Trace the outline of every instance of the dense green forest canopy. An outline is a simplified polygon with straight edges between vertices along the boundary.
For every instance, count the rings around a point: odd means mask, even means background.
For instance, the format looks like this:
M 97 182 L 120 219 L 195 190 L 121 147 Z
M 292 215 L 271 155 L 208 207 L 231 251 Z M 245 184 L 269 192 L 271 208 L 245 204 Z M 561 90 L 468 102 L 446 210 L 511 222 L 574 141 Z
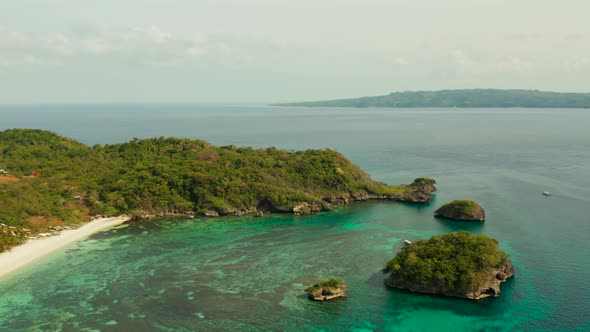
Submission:
M 409 284 L 422 289 L 440 289 L 458 294 L 469 292 L 478 288 L 480 284 L 485 282 L 489 279 L 490 271 L 507 263 L 508 255 L 499 249 L 497 241 L 484 235 L 474 235 L 465 231 L 460 231 L 441 235 L 434 236 L 428 240 L 420 240 L 402 249 L 393 259 L 388 262 L 384 272 L 391 272 L 390 278 L 394 279 L 396 284 Z
M 334 150 L 287 151 L 274 148 L 260 149 L 231 146 L 213 146 L 204 141 L 179 138 L 136 139 L 122 144 L 88 146 L 47 131 L 24 129 L 12 129 L 0 132 L 0 169 L 8 170 L 8 175 L 0 175 L 0 224 L 41 229 L 50 225 L 83 221 L 92 215 L 142 214 L 164 212 L 205 214 L 212 211 L 218 215 L 249 213 L 254 211 L 275 212 L 293 212 L 293 207 L 302 203 L 313 204 L 317 209 L 326 210 L 341 197 L 377 195 L 400 199 L 424 185 L 432 185 L 435 181 L 422 178 L 413 185 L 390 186 L 371 180 L 365 172 Z
M 508 107 L 539 108 L 590 108 L 590 93 L 569 93 L 549 92 L 534 90 L 509 90 L 487 89 L 466 89 L 464 90 L 420 91 L 394 92 L 388 95 L 324 101 L 281 103 L 274 106 L 334 107 L 454 107 L 465 108 Z
M 445 204 L 438 209 L 434 212 L 436 216 L 458 220 L 476 220 L 483 221 L 485 218 L 485 212 L 481 206 L 474 201 L 470 200 L 453 200 L 452 202 Z
M 469 200 L 453 200 L 453 201 L 442 206 L 439 210 L 443 210 L 448 209 L 453 210 L 451 211 L 463 215 L 470 215 L 474 213 L 481 208 L 476 202 Z

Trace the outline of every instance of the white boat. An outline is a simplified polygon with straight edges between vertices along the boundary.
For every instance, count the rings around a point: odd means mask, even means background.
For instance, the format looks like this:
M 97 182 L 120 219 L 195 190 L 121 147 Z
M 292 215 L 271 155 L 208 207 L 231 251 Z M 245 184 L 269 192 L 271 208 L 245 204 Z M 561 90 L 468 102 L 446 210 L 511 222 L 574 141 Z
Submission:
M 412 244 L 409 240 L 404 240 L 404 246 L 408 246 Z
M 542 195 L 547 196 L 551 196 L 551 193 L 547 191 L 544 191 L 542 194 Z

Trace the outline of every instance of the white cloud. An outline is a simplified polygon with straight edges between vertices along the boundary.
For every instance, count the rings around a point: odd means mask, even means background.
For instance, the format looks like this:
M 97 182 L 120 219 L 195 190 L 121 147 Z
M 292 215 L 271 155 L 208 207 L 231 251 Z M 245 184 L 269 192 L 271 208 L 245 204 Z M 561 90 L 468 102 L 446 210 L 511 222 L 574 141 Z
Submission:
M 26 55 L 21 57 L 4 57 L 0 58 L 0 67 L 20 68 L 41 67 L 55 67 L 63 65 L 63 63 L 57 60 L 53 59 L 45 59 L 32 55 Z
M 122 29 L 97 29 L 81 34 L 74 31 L 64 32 L 45 33 L 41 35 L 19 33 L 0 29 L 0 55 L 4 55 L 2 66 L 14 65 L 34 67 L 54 65 L 65 65 L 72 64 L 91 56 L 108 57 L 115 61 L 120 60 L 126 64 L 132 58 L 136 64 L 159 66 L 167 66 L 182 65 L 204 61 L 208 63 L 243 63 L 242 59 L 252 57 L 263 48 L 272 53 L 282 51 L 273 47 L 271 42 L 266 43 L 241 37 L 222 35 L 210 35 L 202 32 L 174 33 L 169 32 L 156 26 L 147 26 Z
M 64 55 L 71 55 L 75 52 L 72 44 L 68 38 L 62 34 L 54 34 L 47 37 L 47 42 L 48 48 L 59 54 Z
M 514 33 L 506 35 L 505 38 L 506 40 L 516 42 L 529 42 L 531 41 L 540 39 L 542 37 L 541 34 L 537 33 L 526 33 L 522 32 L 520 33 Z
M 565 36 L 565 40 L 570 41 L 577 42 L 581 41 L 585 39 L 585 37 L 583 34 L 575 33 L 570 33 Z
M 186 55 L 193 57 L 198 57 L 203 56 L 209 54 L 217 55 L 218 56 L 223 55 L 223 56 L 231 54 L 233 50 L 230 46 L 223 42 L 215 42 L 201 41 L 199 42 L 193 42 L 186 50 Z
M 189 45 L 186 50 L 186 55 L 193 57 L 198 57 L 206 54 L 209 50 L 210 45 L 208 44 L 209 40 L 207 34 L 196 32 L 193 37 L 188 41 Z
M 498 56 L 500 55 L 492 56 L 483 56 L 476 58 L 469 55 L 462 49 L 456 49 L 452 54 L 455 64 L 461 71 L 468 73 L 480 74 L 484 73 L 507 72 L 524 72 L 534 68 L 534 63 L 517 56 Z
M 197 32 L 193 34 L 192 41 L 196 43 L 204 43 L 208 41 L 208 35 L 202 32 Z
M 408 65 L 409 63 L 405 58 L 401 57 L 397 57 L 395 60 L 395 63 L 399 65 Z
M 165 32 L 159 28 L 154 26 L 148 27 L 137 27 L 132 30 L 141 34 L 151 41 L 160 44 L 169 41 L 173 39 L 172 34 Z
M 206 54 L 208 50 L 206 47 L 198 44 L 195 44 L 186 49 L 186 53 L 187 55 L 193 57 L 197 57 Z
M 574 72 L 585 69 L 590 69 L 590 56 L 577 56 L 570 59 L 566 60 L 564 64 L 567 70 L 571 72 Z
M 18 32 L 8 30 L 4 28 L 0 27 L 0 46 L 21 46 L 25 45 L 29 42 L 29 38 L 25 34 Z
M 513 56 L 499 63 L 497 66 L 498 70 L 517 72 L 524 72 L 532 68 L 535 65 L 531 62 L 526 60 L 521 59 L 521 57 Z
M 453 52 L 453 56 L 456 63 L 460 68 L 464 70 L 473 71 L 477 69 L 477 66 L 474 60 L 469 57 L 462 49 L 458 49 Z
M 233 50 L 230 46 L 223 42 L 218 42 L 220 43 L 216 43 L 215 48 L 217 50 L 223 54 L 225 54 L 227 55 L 233 52 Z
M 112 49 L 108 41 L 97 39 L 87 39 L 82 42 L 83 48 L 85 52 L 92 54 L 104 54 L 109 53 Z

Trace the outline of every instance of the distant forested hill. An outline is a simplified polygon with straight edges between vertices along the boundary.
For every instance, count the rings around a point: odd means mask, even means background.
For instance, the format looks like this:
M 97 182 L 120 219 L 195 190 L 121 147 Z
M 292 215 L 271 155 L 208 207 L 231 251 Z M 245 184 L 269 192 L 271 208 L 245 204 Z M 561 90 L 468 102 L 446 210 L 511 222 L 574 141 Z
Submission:
M 284 103 L 272 105 L 276 106 L 330 107 L 449 107 L 472 108 L 499 107 L 546 108 L 590 108 L 590 93 L 569 93 L 547 92 L 535 90 L 508 90 L 486 89 L 466 89 L 464 90 L 422 91 L 394 92 L 388 95 L 324 101 Z

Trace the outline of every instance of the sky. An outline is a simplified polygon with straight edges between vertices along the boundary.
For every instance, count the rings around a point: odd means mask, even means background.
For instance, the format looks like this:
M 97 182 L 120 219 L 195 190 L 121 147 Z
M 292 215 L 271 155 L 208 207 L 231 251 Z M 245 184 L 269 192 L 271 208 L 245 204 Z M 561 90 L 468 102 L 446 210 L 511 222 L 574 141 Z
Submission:
M 204 0 L 0 0 L 0 103 L 157 102 L 193 102 L 262 103 L 329 99 L 387 94 L 394 91 L 454 89 L 463 88 L 517 88 L 590 93 L 590 1 L 584 0 Z

